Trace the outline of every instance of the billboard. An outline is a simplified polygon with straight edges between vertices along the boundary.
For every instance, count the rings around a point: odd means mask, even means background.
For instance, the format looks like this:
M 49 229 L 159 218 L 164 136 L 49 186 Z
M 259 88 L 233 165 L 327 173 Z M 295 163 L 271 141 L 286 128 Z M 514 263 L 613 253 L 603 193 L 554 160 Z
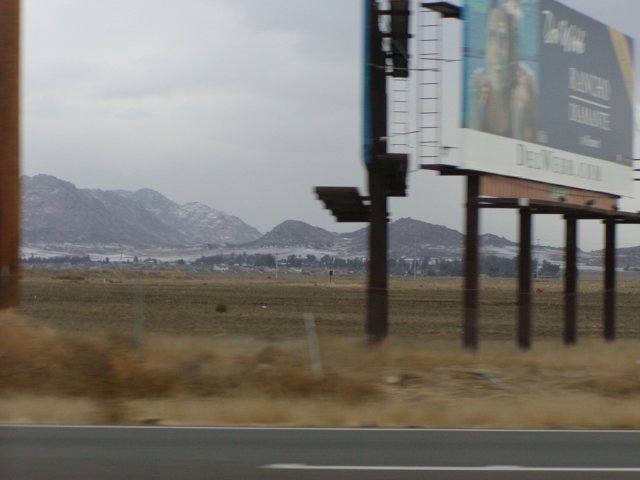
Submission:
M 462 132 L 462 167 L 470 169 L 629 197 L 633 186 L 632 159 L 634 121 L 633 112 L 633 42 L 629 37 L 554 0 L 466 0 L 463 11 L 465 21 Z

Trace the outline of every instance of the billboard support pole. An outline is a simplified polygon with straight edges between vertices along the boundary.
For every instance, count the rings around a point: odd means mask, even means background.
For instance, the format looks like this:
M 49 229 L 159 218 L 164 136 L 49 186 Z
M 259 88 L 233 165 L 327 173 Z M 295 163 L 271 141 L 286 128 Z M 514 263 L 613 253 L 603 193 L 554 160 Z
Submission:
M 367 333 L 371 343 L 378 343 L 386 337 L 388 332 L 387 244 L 388 233 L 387 228 L 387 206 L 386 179 L 384 166 L 378 163 L 372 165 L 368 168 L 371 212 L 370 217 L 369 240 L 369 252 L 370 252 L 367 307 Z
M 520 207 L 520 241 L 519 264 L 519 280 L 518 303 L 518 326 L 517 330 L 518 342 L 518 346 L 523 349 L 528 349 L 531 345 L 531 283 L 531 256 L 532 216 L 531 209 L 527 206 Z
M 378 0 L 363 0 L 364 12 L 363 42 L 364 46 L 363 79 L 363 157 L 367 169 L 369 197 L 360 196 L 355 187 L 316 187 L 316 194 L 334 214 L 338 221 L 369 221 L 369 254 L 366 321 L 365 328 L 370 344 L 374 345 L 384 340 L 388 332 L 388 196 L 406 196 L 406 179 L 408 155 L 388 152 L 387 123 L 387 76 L 409 78 L 408 60 L 409 18 L 411 12 L 408 0 L 392 0 L 388 9 L 378 9 Z M 381 31 L 380 16 L 388 17 L 388 26 Z M 383 44 L 383 38 L 387 38 L 391 41 Z
M 605 222 L 605 262 L 604 285 L 604 340 L 611 341 L 615 340 L 616 303 L 616 284 L 615 269 L 616 257 L 615 253 L 616 235 L 616 221 L 608 218 Z
M 20 38 L 20 0 L 3 0 L 0 4 L 0 309 L 18 306 L 19 300 L 19 233 L 20 190 L 19 153 L 19 80 Z
M 463 337 L 463 347 L 470 349 L 477 349 L 478 343 L 478 304 L 479 250 L 479 211 L 477 200 L 479 193 L 479 175 L 467 175 L 466 210 L 466 224 L 464 270 L 464 314 Z
M 564 281 L 565 285 L 564 298 L 564 344 L 575 344 L 577 340 L 576 323 L 577 289 L 577 218 L 573 215 L 565 215 L 566 230 L 565 249 L 565 277 Z
M 370 202 L 369 255 L 369 273 L 367 295 L 367 318 L 366 329 L 370 343 L 377 343 L 384 339 L 388 333 L 387 250 L 388 229 L 387 222 L 387 196 L 386 173 L 384 156 L 387 152 L 387 103 L 385 61 L 385 54 L 382 49 L 382 39 L 378 26 L 377 6 L 375 0 L 366 0 L 368 11 L 365 17 L 369 27 L 367 31 L 368 55 L 366 69 L 368 82 L 365 91 L 365 108 L 368 112 L 369 134 L 367 166 Z

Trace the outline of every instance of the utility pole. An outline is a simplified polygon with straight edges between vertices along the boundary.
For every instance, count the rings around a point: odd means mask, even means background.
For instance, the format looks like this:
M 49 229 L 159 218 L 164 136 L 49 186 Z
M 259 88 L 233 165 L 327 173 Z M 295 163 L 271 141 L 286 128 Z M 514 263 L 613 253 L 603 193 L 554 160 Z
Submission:
M 20 59 L 20 0 L 1 0 L 0 5 L 0 309 L 14 307 L 19 304 L 19 240 L 20 226 L 19 222 L 20 200 L 19 131 L 19 81 Z

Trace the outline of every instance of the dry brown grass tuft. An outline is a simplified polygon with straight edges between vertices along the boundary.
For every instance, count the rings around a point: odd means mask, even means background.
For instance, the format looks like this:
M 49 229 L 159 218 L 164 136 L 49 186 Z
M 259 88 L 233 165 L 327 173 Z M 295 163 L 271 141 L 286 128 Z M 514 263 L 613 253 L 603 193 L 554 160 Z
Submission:
M 92 398 L 107 402 L 116 399 L 149 398 L 179 395 L 200 396 L 242 394 L 262 394 L 272 396 L 326 397 L 351 402 L 357 402 L 375 395 L 377 390 L 370 380 L 351 373 L 347 369 L 331 370 L 322 378 L 314 378 L 308 366 L 303 341 L 292 341 L 271 345 L 246 339 L 219 342 L 180 337 L 149 336 L 144 346 L 138 349 L 130 336 L 114 333 L 94 335 L 56 331 L 50 328 L 34 327 L 14 316 L 0 321 L 0 362 L 2 366 L 1 394 L 17 394 L 30 393 Z
M 640 427 L 640 343 L 636 340 L 608 344 L 591 339 L 571 348 L 563 348 L 558 341 L 538 341 L 530 352 L 520 352 L 509 342 L 485 342 L 477 354 L 462 350 L 457 341 L 393 337 L 375 349 L 368 347 L 362 339 L 324 335 L 319 338 L 325 376 L 315 377 L 310 370 L 306 342 L 301 338 L 269 340 L 237 336 L 207 337 L 149 334 L 138 347 L 131 337 L 120 333 L 72 332 L 34 325 L 15 314 L 0 314 L 0 422 L 98 422 L 102 423 L 267 424 L 349 426 L 376 426 L 579 427 Z
M 137 353 L 131 338 L 120 334 L 94 336 L 78 333 L 61 332 L 45 327 L 32 327 L 21 321 L 3 319 L 0 325 L 0 361 L 2 365 L 2 381 L 0 385 L 0 393 L 36 393 L 46 395 L 64 395 L 76 397 L 110 398 L 123 397 L 156 396 L 169 394 L 177 379 L 177 374 L 169 369 L 159 369 L 145 362 L 144 356 Z

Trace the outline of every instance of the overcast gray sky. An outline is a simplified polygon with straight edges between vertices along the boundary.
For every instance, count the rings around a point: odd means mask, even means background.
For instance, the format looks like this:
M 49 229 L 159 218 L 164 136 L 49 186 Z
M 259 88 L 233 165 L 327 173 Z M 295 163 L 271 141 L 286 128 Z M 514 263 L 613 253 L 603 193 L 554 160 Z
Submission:
M 154 188 L 179 203 L 198 201 L 239 217 L 264 233 L 286 219 L 299 219 L 333 231 L 352 231 L 362 224 L 337 224 L 311 192 L 314 185 L 354 185 L 364 188 L 365 175 L 360 153 L 361 0 L 23 0 L 23 173 L 30 175 L 46 172 L 87 188 L 124 189 Z M 410 197 L 391 200 L 391 219 L 407 216 L 463 230 L 463 180 L 442 177 L 423 171 L 410 174 Z M 636 0 L 564 0 L 569 5 L 638 39 L 640 35 L 640 2 Z M 483 211 L 481 229 L 516 240 L 516 213 Z M 556 217 L 535 220 L 533 237 L 542 244 L 562 245 L 563 225 Z M 602 227 L 595 222 L 581 222 L 580 247 L 589 250 L 601 247 Z M 640 245 L 640 226 L 621 228 L 620 245 Z M 640 210 L 640 201 L 624 200 L 625 209 Z M 639 75 L 636 55 L 636 86 Z

